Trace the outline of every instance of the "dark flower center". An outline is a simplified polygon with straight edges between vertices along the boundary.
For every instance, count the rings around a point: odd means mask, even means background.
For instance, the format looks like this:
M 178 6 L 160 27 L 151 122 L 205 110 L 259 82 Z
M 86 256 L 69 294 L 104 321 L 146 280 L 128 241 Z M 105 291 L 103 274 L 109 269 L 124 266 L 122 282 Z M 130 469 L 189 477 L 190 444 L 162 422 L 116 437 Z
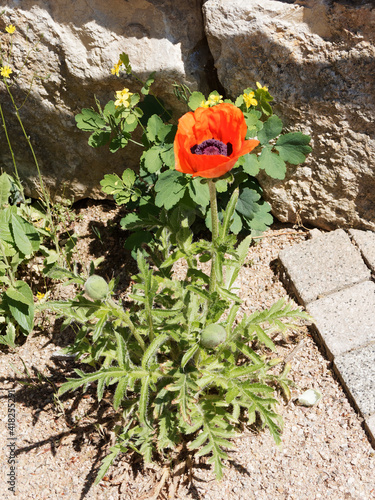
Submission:
M 191 154 L 204 155 L 217 155 L 230 156 L 233 150 L 232 144 L 228 142 L 227 144 L 220 141 L 212 138 L 204 141 L 202 143 L 194 145 L 191 149 Z

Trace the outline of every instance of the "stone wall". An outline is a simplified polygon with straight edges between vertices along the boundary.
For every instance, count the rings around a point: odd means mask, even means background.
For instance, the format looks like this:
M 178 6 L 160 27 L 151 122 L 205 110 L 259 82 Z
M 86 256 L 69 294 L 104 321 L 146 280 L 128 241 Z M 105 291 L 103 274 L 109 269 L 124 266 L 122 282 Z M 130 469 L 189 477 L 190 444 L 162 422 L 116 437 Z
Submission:
M 5 13 L 0 20 L 0 31 L 4 33 L 5 25 L 11 23 L 17 27 L 14 37 L 13 50 L 16 67 L 21 68 L 27 50 L 39 37 L 38 51 L 30 54 L 29 62 L 16 77 L 13 89 L 19 104 L 23 100 L 34 71 L 43 78 L 35 81 L 28 101 L 21 111 L 25 126 L 35 147 L 45 180 L 53 196 L 72 196 L 76 199 L 102 196 L 99 183 L 105 173 L 122 172 L 126 166 L 135 166 L 140 153 L 136 146 L 111 155 L 106 147 L 94 150 L 87 145 L 88 134 L 76 129 L 74 117 L 85 107 L 95 107 L 94 94 L 104 103 L 113 98 L 115 91 L 127 86 L 133 90 L 140 86 L 126 75 L 118 80 L 110 71 L 122 51 L 128 53 L 135 73 L 145 79 L 153 70 L 159 75 L 152 90 L 173 109 L 178 110 L 179 103 L 173 94 L 172 82 L 184 83 L 194 89 L 202 88 L 207 92 L 207 76 L 206 67 L 209 61 L 209 54 L 204 33 L 201 2 L 197 0 L 186 2 L 182 0 L 73 0 L 7 0 L 5 7 L 0 6 L 0 12 L 5 8 Z M 11 136 L 14 142 L 17 162 L 28 191 L 37 196 L 37 178 L 33 160 L 5 94 L 4 86 L 0 84 L 0 98 L 5 107 Z M 2 136 L 0 146 L 0 162 L 11 170 L 11 159 Z M 8 37 L 4 34 L 0 40 L 3 48 Z
M 312 136 L 313 152 L 303 166 L 289 166 L 285 181 L 276 181 L 260 175 L 259 180 L 277 218 L 292 222 L 299 220 L 321 228 L 353 227 L 375 229 L 375 28 L 375 5 L 362 0 L 230 0 L 184 1 L 180 0 L 102 0 L 84 1 L 66 2 L 62 0 L 7 0 L 0 30 L 10 22 L 17 26 L 14 42 L 14 53 L 19 65 L 25 53 L 27 35 L 32 41 L 42 34 L 38 52 L 15 81 L 21 83 L 14 90 L 20 100 L 26 89 L 26 82 L 35 68 L 40 75 L 50 74 L 49 78 L 35 81 L 29 101 L 21 112 L 41 162 L 43 174 L 53 194 L 73 195 L 77 198 L 101 196 L 98 185 L 105 172 L 121 172 L 127 166 L 136 166 L 137 148 L 112 155 L 103 148 L 94 151 L 87 144 L 87 135 L 76 129 L 74 117 L 82 108 L 94 105 L 93 93 L 105 102 L 113 96 L 114 91 L 125 86 L 134 89 L 135 83 L 127 78 L 117 79 L 109 73 L 120 52 L 127 51 L 135 71 L 145 76 L 154 69 L 158 74 L 156 92 L 178 112 L 179 105 L 172 93 L 171 83 L 178 81 L 205 93 L 219 84 L 230 98 L 258 81 L 267 86 L 275 97 L 275 110 L 283 120 L 288 130 L 299 130 Z M 15 119 L 10 117 L 10 130 L 17 143 L 17 159 L 31 194 L 36 192 L 35 169 L 25 143 L 19 134 Z M 0 159 L 7 167 L 12 166 L 3 139 L 0 143 Z M 215 73 L 213 67 L 207 72 L 213 59 L 219 81 L 214 83 Z M 3 102 L 4 88 L 0 86 L 0 96 Z M 11 107 L 5 106 L 9 116 Z

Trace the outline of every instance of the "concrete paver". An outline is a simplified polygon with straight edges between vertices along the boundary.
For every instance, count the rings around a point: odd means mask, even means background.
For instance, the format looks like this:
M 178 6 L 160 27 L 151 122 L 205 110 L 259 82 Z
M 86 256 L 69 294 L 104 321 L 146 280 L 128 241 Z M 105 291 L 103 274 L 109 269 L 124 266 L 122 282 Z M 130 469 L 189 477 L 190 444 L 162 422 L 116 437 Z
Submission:
M 350 229 L 348 234 L 340 229 L 329 233 L 323 233 L 312 230 L 311 239 L 284 250 L 278 256 L 285 270 L 288 280 L 287 284 L 300 302 L 315 320 L 315 325 L 320 341 L 323 345 L 345 389 L 364 419 L 364 426 L 375 448 L 375 284 L 371 276 L 371 271 L 375 274 L 375 232 Z
M 364 416 L 369 416 L 375 414 L 375 342 L 362 348 L 351 351 L 338 356 L 334 360 L 334 366 L 343 382 L 354 400 L 356 405 Z
M 307 304 L 306 308 L 309 313 L 315 319 L 315 325 L 325 344 L 328 354 L 331 359 L 350 350 L 358 348 L 370 342 L 375 342 L 375 283 L 371 281 L 366 281 L 329 295 L 323 298 Z
M 370 278 L 370 271 L 364 263 L 358 250 L 351 242 L 349 236 L 340 229 L 289 248 L 280 252 L 279 257 L 291 281 L 295 293 L 300 302 L 304 305 L 320 297 L 337 291 Z
M 371 231 L 365 231 L 353 229 L 349 230 L 349 234 L 352 238 L 358 247 L 366 263 L 371 270 L 375 273 L 375 233 Z

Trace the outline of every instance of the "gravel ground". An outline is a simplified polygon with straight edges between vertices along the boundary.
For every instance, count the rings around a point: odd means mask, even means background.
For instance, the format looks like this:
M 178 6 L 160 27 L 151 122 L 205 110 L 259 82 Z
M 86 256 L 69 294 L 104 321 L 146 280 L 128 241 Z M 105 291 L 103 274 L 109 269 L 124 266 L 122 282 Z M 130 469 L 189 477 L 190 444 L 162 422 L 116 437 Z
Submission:
M 36 330 L 15 350 L 9 351 L 0 346 L 0 444 L 1 448 L 0 499 L 13 498 L 9 483 L 14 449 L 16 449 L 15 466 L 16 497 L 28 500 L 93 499 L 124 500 L 168 498 L 214 500 L 227 499 L 297 499 L 375 499 L 375 454 L 361 426 L 361 422 L 331 370 L 331 366 L 317 346 L 308 328 L 302 325 L 286 338 L 276 338 L 278 357 L 290 359 L 292 364 L 291 376 L 296 385 L 288 403 L 280 397 L 279 411 L 284 417 L 283 443 L 280 447 L 275 446 L 267 430 L 247 429 L 236 442 L 236 450 L 231 453 L 223 478 L 219 483 L 204 460 L 193 462 L 187 474 L 183 473 L 183 464 L 176 465 L 174 479 L 168 478 L 168 470 L 158 464 L 146 467 L 135 456 L 122 456 L 97 487 L 93 485 L 97 470 L 111 443 L 112 435 L 110 431 L 114 416 L 107 395 L 98 407 L 93 392 L 66 394 L 59 401 L 54 397 L 55 389 L 76 366 L 73 362 L 50 357 L 72 340 L 72 331 L 60 332 L 60 322 L 51 316 L 39 318 Z M 305 229 L 276 224 L 249 251 L 248 260 L 237 280 L 247 313 L 267 307 L 287 294 L 279 277 L 277 255 L 281 249 L 304 240 L 307 236 Z M 93 202 L 76 210 L 83 218 L 74 222 L 75 230 L 81 235 L 76 254 L 77 259 L 85 263 L 104 254 L 107 259 L 100 273 L 109 278 L 120 273 L 120 289 L 125 290 L 135 269 L 122 249 L 124 234 L 118 231 L 118 211 L 108 204 Z M 318 389 L 324 396 L 315 407 L 308 408 L 296 405 L 296 397 L 308 388 Z M 67 297 L 72 291 L 71 287 L 50 288 L 51 297 Z M 15 391 L 16 409 L 14 435 L 8 425 L 12 410 L 12 390 Z M 44 292 L 52 284 L 35 282 L 34 291 Z

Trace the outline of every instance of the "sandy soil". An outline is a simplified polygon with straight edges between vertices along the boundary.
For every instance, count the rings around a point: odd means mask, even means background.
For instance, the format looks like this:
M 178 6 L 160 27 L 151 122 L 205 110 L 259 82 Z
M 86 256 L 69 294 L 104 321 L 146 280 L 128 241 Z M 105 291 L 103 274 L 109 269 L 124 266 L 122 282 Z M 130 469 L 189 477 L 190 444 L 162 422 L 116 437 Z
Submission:
M 204 460 L 193 462 L 187 474 L 177 462 L 173 479 L 161 463 L 145 467 L 140 459 L 132 455 L 122 455 L 98 486 L 92 486 L 98 469 L 111 443 L 113 419 L 109 393 L 98 406 L 93 391 L 65 394 L 59 401 L 55 396 L 56 389 L 77 365 L 73 361 L 59 358 L 55 353 L 72 341 L 73 331 L 60 331 L 61 321 L 51 316 L 41 316 L 33 333 L 14 352 L 0 346 L 0 499 L 12 498 L 8 474 L 15 472 L 16 497 L 26 500 L 94 499 L 123 500 L 170 498 L 212 500 L 327 499 L 375 499 L 375 453 L 368 441 L 360 420 L 335 377 L 328 362 L 305 325 L 291 332 L 287 339 L 277 338 L 278 356 L 292 361 L 291 376 L 296 384 L 289 403 L 280 397 L 279 411 L 284 417 L 283 445 L 276 448 L 269 433 L 255 428 L 246 429 L 240 439 L 236 440 L 237 449 L 230 454 L 223 480 L 218 482 Z M 106 259 L 99 271 L 108 278 L 120 274 L 119 295 L 124 294 L 135 268 L 131 258 L 123 249 L 125 234 L 118 229 L 119 211 L 108 203 L 89 202 L 76 209 L 81 218 L 71 223 L 80 237 L 75 257 L 85 265 L 92 259 L 103 255 Z M 281 249 L 305 239 L 308 235 L 305 229 L 276 224 L 249 250 L 248 261 L 239 278 L 240 291 L 247 312 L 267 307 L 287 293 L 280 280 L 277 256 Z M 49 292 L 52 298 L 69 296 L 73 290 L 35 279 L 33 291 Z M 316 406 L 308 408 L 296 404 L 297 396 L 309 388 L 317 388 L 324 396 Z M 15 427 L 11 436 L 8 409 L 12 408 L 12 390 L 15 390 Z M 15 452 L 16 468 L 11 471 L 13 452 Z

